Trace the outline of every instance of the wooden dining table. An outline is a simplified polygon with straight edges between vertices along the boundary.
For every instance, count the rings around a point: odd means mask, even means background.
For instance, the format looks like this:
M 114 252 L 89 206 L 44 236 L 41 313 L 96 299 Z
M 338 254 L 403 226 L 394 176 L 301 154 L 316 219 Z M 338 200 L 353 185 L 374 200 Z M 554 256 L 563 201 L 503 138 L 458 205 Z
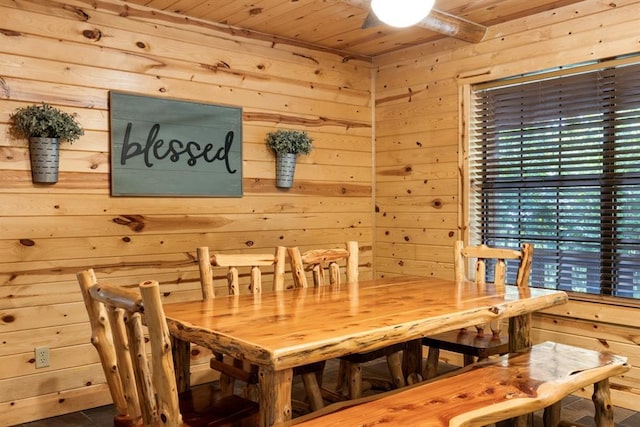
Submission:
M 264 293 L 219 297 L 210 300 L 164 304 L 169 329 L 174 339 L 174 348 L 179 387 L 183 389 L 189 388 L 189 344 L 193 343 L 236 358 L 248 361 L 259 366 L 260 426 L 270 426 L 289 420 L 291 415 L 292 368 L 345 355 L 379 349 L 395 343 L 414 342 L 414 351 L 420 351 L 419 339 L 426 336 L 508 317 L 520 343 L 510 349 L 530 345 L 530 316 L 532 312 L 567 302 L 566 292 L 554 290 L 533 288 L 518 289 L 514 286 L 477 285 L 471 282 L 459 282 L 431 277 L 404 276 L 376 279 L 323 287 L 291 289 Z M 407 371 L 419 372 L 419 366 L 412 366 Z

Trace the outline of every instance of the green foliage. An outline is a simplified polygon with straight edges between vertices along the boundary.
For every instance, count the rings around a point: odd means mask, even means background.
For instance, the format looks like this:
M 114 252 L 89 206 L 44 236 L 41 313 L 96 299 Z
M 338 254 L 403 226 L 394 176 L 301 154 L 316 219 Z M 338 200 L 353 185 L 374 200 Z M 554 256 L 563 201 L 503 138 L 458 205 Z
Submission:
M 62 141 L 68 141 L 71 143 L 79 138 L 84 132 L 77 120 L 71 115 L 47 104 L 43 102 L 42 105 L 33 105 L 17 109 L 10 117 L 10 124 L 14 133 L 18 136 L 29 138 L 33 137 L 58 138 Z
M 309 137 L 305 131 L 289 130 L 280 129 L 268 133 L 266 139 L 267 146 L 276 153 L 309 154 L 312 148 L 312 143 L 313 139 Z

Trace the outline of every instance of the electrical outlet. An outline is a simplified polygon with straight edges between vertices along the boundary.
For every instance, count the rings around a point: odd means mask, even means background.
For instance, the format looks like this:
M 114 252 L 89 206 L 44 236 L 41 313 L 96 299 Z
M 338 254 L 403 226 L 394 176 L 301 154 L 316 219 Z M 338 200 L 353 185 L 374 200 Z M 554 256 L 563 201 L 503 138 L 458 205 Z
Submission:
M 41 347 L 35 347 L 35 368 L 44 368 L 50 366 L 50 352 L 49 347 L 45 346 Z

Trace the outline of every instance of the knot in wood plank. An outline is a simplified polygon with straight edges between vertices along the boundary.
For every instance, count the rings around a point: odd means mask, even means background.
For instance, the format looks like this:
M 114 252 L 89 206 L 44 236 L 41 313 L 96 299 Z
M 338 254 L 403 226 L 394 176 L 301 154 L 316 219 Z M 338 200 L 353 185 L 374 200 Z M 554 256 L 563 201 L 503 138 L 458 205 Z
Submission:
M 92 40 L 98 41 L 100 40 L 102 36 L 102 32 L 98 29 L 92 29 L 94 30 L 86 29 L 88 30 L 83 30 L 82 35 L 86 38 Z

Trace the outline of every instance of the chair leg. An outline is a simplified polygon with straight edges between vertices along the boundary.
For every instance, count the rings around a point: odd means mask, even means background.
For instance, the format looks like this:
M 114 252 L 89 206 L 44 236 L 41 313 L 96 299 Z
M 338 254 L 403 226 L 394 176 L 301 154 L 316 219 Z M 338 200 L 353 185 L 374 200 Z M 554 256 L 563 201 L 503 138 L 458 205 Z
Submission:
M 324 404 L 321 392 L 319 383 L 315 372 L 310 372 L 302 374 L 302 378 L 307 397 L 312 410 L 315 411 L 320 409 L 324 407 Z
M 347 363 L 347 374 L 349 385 L 349 399 L 355 399 L 362 397 L 362 369 L 359 363 Z
M 245 385 L 243 391 L 243 397 L 247 399 L 255 402 L 259 402 L 259 398 L 260 394 L 258 383 L 249 381 Z M 237 359 L 239 360 L 234 360 L 234 365 L 241 368 L 245 371 L 254 373 L 258 376 L 258 365 L 253 365 L 246 361 L 244 361 Z
M 221 391 L 223 396 L 228 396 L 234 394 L 235 379 L 227 374 L 221 373 L 220 375 L 219 382 Z
M 230 375 L 223 373 L 221 373 L 219 381 L 221 391 L 223 396 L 228 396 L 234 394 L 235 390 L 235 379 Z M 233 359 L 233 366 L 240 368 L 243 368 L 243 362 L 237 359 Z M 221 361 L 225 357 L 221 354 L 216 354 L 215 358 Z
M 321 366 L 316 372 L 316 376 L 319 387 L 320 388 L 322 388 L 323 384 L 324 373 L 326 364 L 326 361 L 322 361 L 324 362 L 321 362 Z
M 533 418 L 531 413 L 524 415 L 501 421 L 495 423 L 496 427 L 529 427 L 533 425 Z
M 561 420 L 561 402 L 557 402 L 557 403 L 545 408 L 543 415 L 543 427 L 557 427 Z
M 422 375 L 425 380 L 435 378 L 437 375 L 439 359 L 439 348 L 435 347 L 429 347 L 427 359 L 425 367 Z
M 348 376 L 347 371 L 348 373 L 348 362 L 344 361 L 345 360 L 340 360 L 338 370 L 336 388 L 336 393 L 341 394 L 347 398 L 349 387 Z
M 466 354 L 463 354 L 463 362 L 464 366 L 467 366 L 474 363 L 474 356 Z
M 114 418 L 114 427 L 134 427 L 134 425 L 133 421 L 130 416 L 126 415 L 116 415 Z
M 423 377 L 422 360 L 423 347 L 421 338 L 405 343 L 405 347 L 402 353 L 402 367 L 405 380 L 407 384 L 414 384 L 422 381 Z
M 243 390 L 242 394 L 244 398 L 252 401 L 257 402 L 259 401 L 259 394 L 260 396 L 259 388 L 257 384 L 246 384 Z

